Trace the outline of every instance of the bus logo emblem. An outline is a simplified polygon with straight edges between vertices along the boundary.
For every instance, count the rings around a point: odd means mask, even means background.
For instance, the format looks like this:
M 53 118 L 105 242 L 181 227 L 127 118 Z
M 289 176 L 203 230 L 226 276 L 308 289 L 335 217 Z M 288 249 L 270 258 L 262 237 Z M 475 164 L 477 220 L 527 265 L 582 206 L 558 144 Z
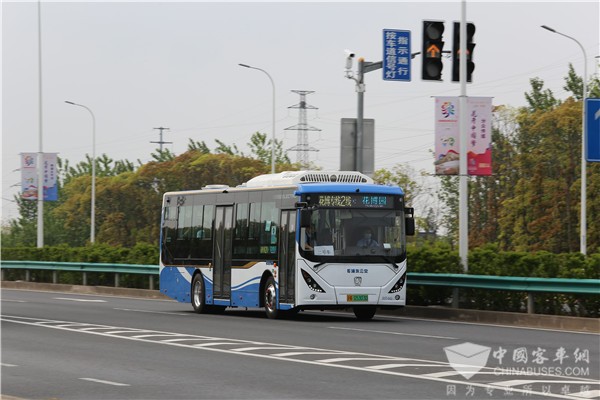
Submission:
M 354 277 L 354 282 L 355 286 L 361 286 L 362 282 L 362 277 L 358 276 Z

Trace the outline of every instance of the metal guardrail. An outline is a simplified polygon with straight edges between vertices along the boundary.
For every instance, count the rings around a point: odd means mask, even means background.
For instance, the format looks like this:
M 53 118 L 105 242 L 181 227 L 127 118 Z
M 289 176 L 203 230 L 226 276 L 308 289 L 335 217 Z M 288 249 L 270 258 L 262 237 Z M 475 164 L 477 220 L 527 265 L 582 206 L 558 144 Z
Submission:
M 2 260 L 0 266 L 2 274 L 1 280 L 5 280 L 4 275 L 4 270 L 9 269 L 17 269 L 26 271 L 26 281 L 30 281 L 30 270 L 48 270 L 53 272 L 53 283 L 58 283 L 58 272 L 81 272 L 83 275 L 83 285 L 87 285 L 87 273 L 115 273 L 115 287 L 119 287 L 119 274 L 136 274 L 149 275 L 149 286 L 150 290 L 154 290 L 154 278 L 159 272 L 159 265 L 153 265 L 120 264 L 110 263 L 83 263 L 61 262 L 33 261 L 6 261 Z
M 529 314 L 535 314 L 534 293 L 560 293 L 593 294 L 600 295 L 600 279 L 577 279 L 500 276 L 454 274 L 416 273 L 408 273 L 407 281 L 408 285 L 453 287 L 453 308 L 458 308 L 458 288 L 466 288 L 485 289 L 507 291 L 519 291 L 527 293 L 527 310 Z
M 551 293 L 600 294 L 600 279 L 576 279 L 499 276 L 452 274 L 444 274 L 409 272 L 407 280 L 408 285 L 416 285 L 450 287 L 454 289 L 453 300 L 453 306 L 458 308 L 458 288 L 466 288 L 485 289 L 505 291 L 517 291 L 528 292 L 528 313 L 534 313 L 533 294 L 542 292 Z M 18 269 L 26 271 L 26 281 L 30 280 L 29 271 L 34 270 L 48 270 L 53 271 L 53 283 L 57 283 L 57 272 L 75 271 L 83 273 L 83 284 L 87 286 L 87 279 L 86 272 L 115 273 L 115 287 L 119 287 L 119 274 L 142 274 L 149 275 L 149 288 L 153 290 L 154 278 L 159 272 L 159 265 L 148 265 L 96 263 L 43 262 L 35 261 L 2 261 L 0 265 L 2 275 L 1 279 L 4 280 L 4 269 Z
M 409 271 L 407 280 L 408 284 L 434 286 L 438 286 L 501 290 L 531 292 L 567 293 L 590 294 L 600 294 L 600 279 L 576 279 L 554 278 L 519 277 L 507 276 L 470 275 L 462 274 L 409 273 Z

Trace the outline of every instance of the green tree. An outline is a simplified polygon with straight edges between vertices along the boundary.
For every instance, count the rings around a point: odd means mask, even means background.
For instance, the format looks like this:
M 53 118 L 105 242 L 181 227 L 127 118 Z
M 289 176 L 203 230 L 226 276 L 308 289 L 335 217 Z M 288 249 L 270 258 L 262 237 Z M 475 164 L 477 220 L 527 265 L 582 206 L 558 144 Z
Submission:
M 550 89 L 543 90 L 543 82 L 539 77 L 530 79 L 531 88 L 531 92 L 525 93 L 525 97 L 529 105 L 528 112 L 545 111 L 551 109 L 560 103 L 554 96 Z
M 203 153 L 207 153 L 206 154 L 210 153 L 210 150 L 204 141 L 200 142 L 194 140 L 190 138 L 188 144 L 188 150 L 198 150 Z
M 160 149 L 156 149 L 154 153 L 151 154 L 151 156 L 155 161 L 160 162 L 171 161 L 175 158 L 175 154 L 172 153 L 169 149 L 165 149 L 161 150 Z
M 253 156 L 267 165 L 271 165 L 272 151 L 272 146 L 273 140 L 271 139 L 267 140 L 267 135 L 256 131 L 252 136 L 248 145 Z M 283 149 L 283 142 L 275 139 L 275 160 L 276 164 L 290 164 L 291 162 L 289 158 Z

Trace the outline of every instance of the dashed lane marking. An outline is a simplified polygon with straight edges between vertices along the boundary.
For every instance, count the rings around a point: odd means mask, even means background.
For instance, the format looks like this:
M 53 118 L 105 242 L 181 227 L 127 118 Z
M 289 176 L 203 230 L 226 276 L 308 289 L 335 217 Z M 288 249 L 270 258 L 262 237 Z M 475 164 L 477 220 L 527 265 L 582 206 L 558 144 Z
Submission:
M 122 383 L 110 381 L 97 379 L 93 378 L 78 378 L 81 380 L 97 383 L 114 386 L 132 386 L 129 384 Z
M 106 300 L 96 299 L 91 299 L 71 298 L 61 297 L 57 297 L 52 299 L 57 300 L 71 301 L 78 302 L 85 302 L 100 303 L 104 303 L 108 302 Z

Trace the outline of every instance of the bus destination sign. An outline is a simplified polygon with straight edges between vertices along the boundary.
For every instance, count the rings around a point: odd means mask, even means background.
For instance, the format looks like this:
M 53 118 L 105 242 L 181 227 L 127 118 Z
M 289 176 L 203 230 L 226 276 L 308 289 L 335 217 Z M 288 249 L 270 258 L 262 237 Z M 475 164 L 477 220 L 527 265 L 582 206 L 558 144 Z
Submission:
M 312 196 L 312 203 L 318 206 L 323 207 L 348 208 L 393 208 L 394 206 L 393 196 L 389 195 L 352 194 L 321 194 Z

